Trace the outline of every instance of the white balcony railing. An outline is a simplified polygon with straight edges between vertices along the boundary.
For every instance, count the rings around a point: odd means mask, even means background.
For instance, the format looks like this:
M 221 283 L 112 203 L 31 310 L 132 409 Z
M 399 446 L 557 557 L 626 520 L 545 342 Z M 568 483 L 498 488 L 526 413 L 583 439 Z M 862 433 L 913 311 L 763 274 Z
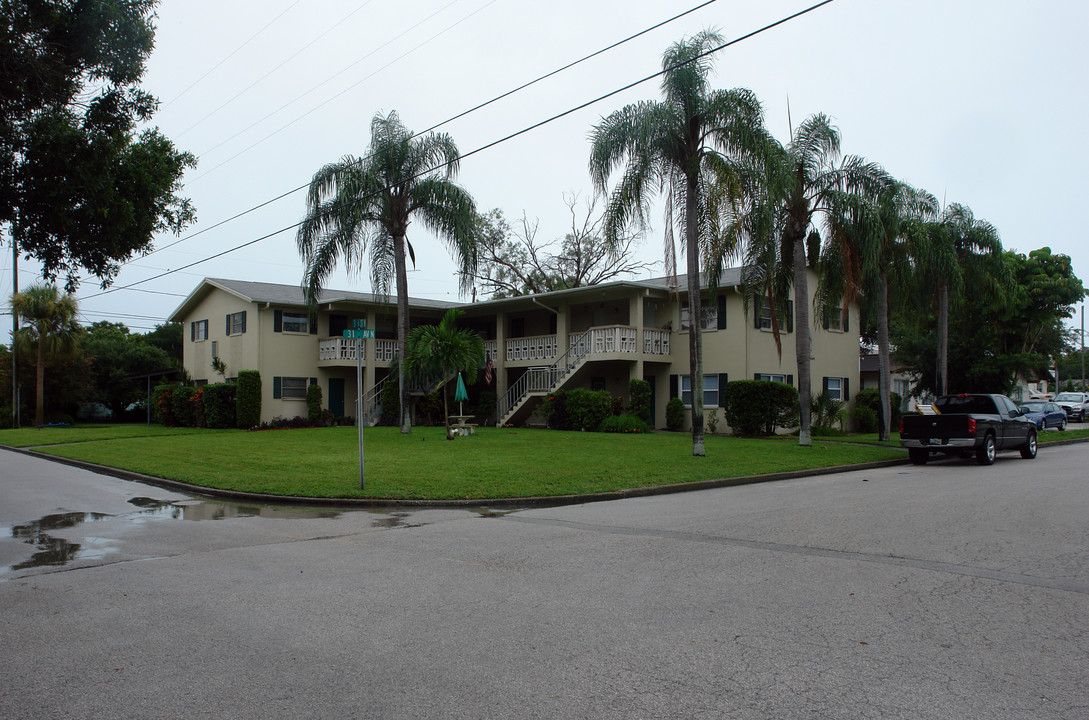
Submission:
M 392 362 L 396 352 L 396 340 L 376 340 L 375 360 L 379 362 Z
M 644 354 L 653 355 L 670 355 L 670 331 L 643 328 L 643 350 Z
M 557 356 L 557 339 L 555 335 L 547 335 L 508 339 L 505 343 L 505 360 L 510 361 L 529 361 L 554 360 Z
M 358 345 L 358 341 L 341 338 L 328 338 L 319 342 L 319 361 L 356 361 L 356 349 Z M 365 346 L 363 352 L 362 359 L 366 360 Z

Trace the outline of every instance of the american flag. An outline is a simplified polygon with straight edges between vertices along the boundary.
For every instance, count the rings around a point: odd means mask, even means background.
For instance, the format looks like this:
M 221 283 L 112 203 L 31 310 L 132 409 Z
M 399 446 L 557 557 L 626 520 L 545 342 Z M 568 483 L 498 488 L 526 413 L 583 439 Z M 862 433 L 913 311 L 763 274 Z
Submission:
M 490 356 L 488 356 L 486 365 L 485 376 L 485 381 L 488 386 L 492 383 L 493 373 L 493 364 Z

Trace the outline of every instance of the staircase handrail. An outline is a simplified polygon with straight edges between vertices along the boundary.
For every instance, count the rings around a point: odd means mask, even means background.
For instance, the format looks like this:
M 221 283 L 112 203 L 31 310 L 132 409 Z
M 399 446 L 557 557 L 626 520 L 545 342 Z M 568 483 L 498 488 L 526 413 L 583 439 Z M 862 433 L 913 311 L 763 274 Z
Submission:
M 532 390 L 542 391 L 554 389 L 584 357 L 589 354 L 591 329 L 579 334 L 573 337 L 566 352 L 552 366 L 528 368 L 521 378 L 514 383 L 502 399 L 498 402 L 497 419 L 501 422 L 513 408 Z

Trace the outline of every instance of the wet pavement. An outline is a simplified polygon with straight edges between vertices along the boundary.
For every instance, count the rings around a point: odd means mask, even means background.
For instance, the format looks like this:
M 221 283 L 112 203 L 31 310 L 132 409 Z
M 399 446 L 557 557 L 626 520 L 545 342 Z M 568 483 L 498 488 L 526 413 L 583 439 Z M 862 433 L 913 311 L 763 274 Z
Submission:
M 0 718 L 437 718 L 859 718 L 1084 720 L 1089 614 L 1089 486 L 1084 471 L 1089 445 L 1043 448 L 1034 462 L 1004 452 L 993 467 L 947 461 L 664 496 L 518 511 L 479 509 L 395 509 L 372 511 L 267 506 L 200 499 L 0 450 Z

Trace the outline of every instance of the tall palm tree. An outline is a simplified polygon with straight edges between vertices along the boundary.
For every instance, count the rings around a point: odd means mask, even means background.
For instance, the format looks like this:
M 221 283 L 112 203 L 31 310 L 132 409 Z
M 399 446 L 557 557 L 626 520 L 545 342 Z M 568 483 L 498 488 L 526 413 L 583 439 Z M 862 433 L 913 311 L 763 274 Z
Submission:
M 44 391 L 46 366 L 50 359 L 61 352 L 72 351 L 82 331 L 76 320 L 78 305 L 76 299 L 69 292 L 62 295 L 54 285 L 40 284 L 28 287 L 25 291 L 13 294 L 11 300 L 12 308 L 26 324 L 17 331 L 15 341 L 22 346 L 35 348 L 37 369 L 36 390 L 35 425 L 44 424 Z
M 1008 270 L 1002 260 L 1002 245 L 997 229 L 987 221 L 976 219 L 969 207 L 955 203 L 945 208 L 937 222 L 930 225 L 930 253 L 921 261 L 919 279 L 926 286 L 937 288 L 937 369 L 936 388 L 940 394 L 948 394 L 948 333 L 950 304 L 960 298 L 968 285 L 979 290 L 1008 282 Z
M 818 310 L 825 313 L 839 301 L 845 314 L 850 303 L 861 301 L 877 316 L 880 416 L 880 436 L 883 441 L 890 437 L 891 411 L 890 396 L 891 386 L 889 332 L 889 286 L 903 288 L 912 282 L 913 260 L 927 253 L 926 224 L 937 215 L 937 202 L 933 195 L 888 177 L 876 195 L 840 193 L 834 201 L 836 208 L 831 215 L 831 228 L 822 250 L 818 294 Z
M 707 80 L 712 68 L 710 51 L 722 44 L 722 37 L 709 30 L 673 44 L 663 55 L 662 100 L 640 102 L 626 106 L 603 119 L 591 132 L 590 172 L 597 192 L 606 193 L 609 176 L 623 164 L 623 176 L 609 197 L 603 236 L 614 245 L 624 229 L 633 224 L 645 228 L 647 207 L 658 194 L 666 196 L 667 271 L 672 250 L 672 227 L 683 227 L 683 244 L 686 254 L 690 327 L 689 338 L 693 456 L 704 456 L 702 339 L 701 256 L 710 250 L 712 216 L 706 198 L 712 178 L 711 158 L 719 160 L 720 166 L 754 147 L 763 130 L 762 110 L 754 95 L 746 89 L 712 90 Z M 708 267 L 712 284 L 721 268 L 715 263 Z
M 443 382 L 444 419 L 449 417 L 447 399 L 446 384 L 456 373 L 464 372 L 467 383 L 475 382 L 478 369 L 485 363 L 485 346 L 483 341 L 474 331 L 456 328 L 456 321 L 465 311 L 451 307 L 437 325 L 424 325 L 414 328 L 408 336 L 408 346 L 405 364 L 405 373 L 411 377 L 438 376 Z
M 360 271 L 369 252 L 372 286 L 377 294 L 388 296 L 392 279 L 397 298 L 397 358 L 406 358 L 406 340 L 410 324 L 408 299 L 407 258 L 415 262 L 415 253 L 406 236 L 412 219 L 416 219 L 445 242 L 459 268 L 462 292 L 469 292 L 477 258 L 473 229 L 475 203 L 467 191 L 452 181 L 458 170 L 459 153 L 451 137 L 444 133 L 430 133 L 417 137 L 402 125 L 395 111 L 385 116 L 378 112 L 371 122 L 371 142 L 368 155 L 362 158 L 348 157 L 322 168 L 313 176 L 307 199 L 307 215 L 297 232 L 297 244 L 305 265 L 304 286 L 309 304 L 315 308 L 323 286 L 338 263 L 343 261 L 350 272 Z M 407 383 L 403 370 L 399 372 L 400 421 L 402 434 L 411 431 Z
M 777 213 L 776 222 L 762 227 L 774 229 L 775 234 L 753 239 L 749 253 L 774 264 L 764 275 L 777 277 L 769 286 L 772 290 L 794 285 L 794 322 L 798 376 L 800 429 L 799 445 L 811 446 L 811 340 L 807 268 L 816 264 L 820 243 L 815 220 L 822 215 L 826 225 L 836 210 L 838 193 L 876 192 L 884 181 L 884 174 L 879 167 L 856 156 L 840 157 L 840 135 L 827 116 L 817 113 L 801 123 L 785 147 L 773 140 L 767 141 L 763 162 L 771 187 L 771 198 Z M 778 343 L 777 324 L 773 323 L 773 329 Z M 772 303 L 773 319 L 777 303 Z

